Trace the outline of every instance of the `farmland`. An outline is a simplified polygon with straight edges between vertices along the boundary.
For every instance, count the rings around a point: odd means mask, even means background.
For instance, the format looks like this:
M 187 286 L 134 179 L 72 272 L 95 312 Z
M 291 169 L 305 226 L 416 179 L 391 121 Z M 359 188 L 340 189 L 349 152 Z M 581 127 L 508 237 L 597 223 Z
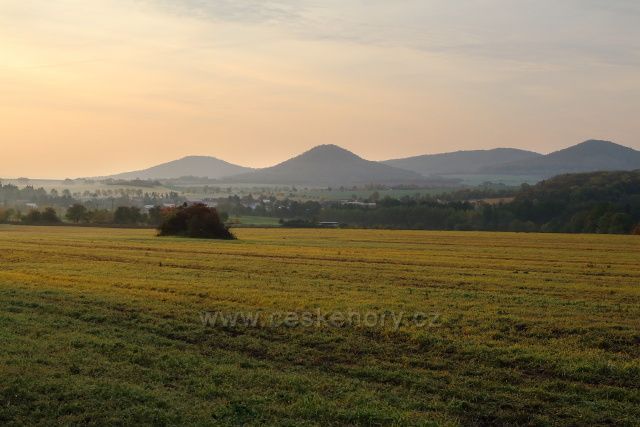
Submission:
M 352 230 L 237 229 L 238 241 L 225 242 L 155 237 L 153 230 L 0 226 L 0 423 L 4 425 L 68 423 L 91 423 L 343 425 L 572 424 L 640 424 L 640 237 L 632 236 Z M 351 311 L 392 315 L 422 313 L 431 321 L 419 325 L 406 319 L 396 328 L 388 324 L 245 325 L 203 324 L 202 313 L 338 313 Z

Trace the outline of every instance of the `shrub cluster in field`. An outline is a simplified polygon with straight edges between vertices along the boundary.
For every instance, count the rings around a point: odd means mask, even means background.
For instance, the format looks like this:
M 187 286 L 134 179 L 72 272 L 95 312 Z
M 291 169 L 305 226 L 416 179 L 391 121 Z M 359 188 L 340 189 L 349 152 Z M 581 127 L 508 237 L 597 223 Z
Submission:
M 164 219 L 158 228 L 160 236 L 180 236 L 200 238 L 231 239 L 235 238 L 221 219 L 216 209 L 208 207 L 202 204 L 196 204 L 189 206 L 183 206 L 167 210 L 163 213 Z

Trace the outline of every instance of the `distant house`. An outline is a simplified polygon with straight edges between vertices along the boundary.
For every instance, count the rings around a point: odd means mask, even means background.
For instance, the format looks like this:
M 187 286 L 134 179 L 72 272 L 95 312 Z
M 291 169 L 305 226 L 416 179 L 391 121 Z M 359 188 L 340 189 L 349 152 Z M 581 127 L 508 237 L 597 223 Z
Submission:
M 38 205 L 35 203 L 26 203 L 25 205 L 27 208 L 36 210 L 38 209 Z

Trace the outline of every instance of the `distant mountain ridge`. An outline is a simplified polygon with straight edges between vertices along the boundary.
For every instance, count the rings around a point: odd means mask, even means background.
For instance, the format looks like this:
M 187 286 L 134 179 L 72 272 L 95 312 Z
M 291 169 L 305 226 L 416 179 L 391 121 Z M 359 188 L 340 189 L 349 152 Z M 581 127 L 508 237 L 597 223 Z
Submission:
M 382 183 L 399 183 L 424 181 L 424 177 L 417 173 L 394 167 L 377 162 L 366 160 L 343 148 L 330 144 L 328 145 L 321 145 L 277 165 L 252 172 L 231 177 L 228 180 L 235 182 L 275 184 L 315 184 L 328 185 Z
M 520 175 L 536 175 L 547 177 L 568 173 L 603 171 L 619 171 L 640 169 L 640 151 L 608 141 L 598 140 L 590 140 L 537 158 L 515 161 L 497 165 L 487 166 L 480 169 L 480 173 L 493 174 Z
M 190 156 L 142 170 L 118 174 L 108 177 L 116 179 L 172 179 L 190 176 L 221 180 L 226 183 L 305 185 L 390 184 L 424 183 L 435 176 L 443 176 L 442 181 L 451 181 L 446 175 L 532 177 L 546 178 L 560 174 L 601 171 L 619 171 L 640 169 L 640 151 L 607 141 L 591 140 L 545 155 L 530 151 L 508 148 L 499 148 L 488 150 L 475 150 L 409 157 L 378 162 L 366 160 L 347 150 L 333 144 L 321 145 L 274 166 L 261 169 L 253 169 L 235 165 L 213 157 L 201 156 Z
M 459 151 L 446 153 L 427 155 L 423 155 L 405 158 L 383 161 L 382 163 L 392 166 L 416 172 L 426 176 L 431 175 L 464 174 L 473 174 L 477 173 L 484 168 L 504 163 L 536 158 L 543 155 L 530 151 L 511 148 L 497 148 L 488 150 L 479 150 Z
M 204 156 L 188 156 L 181 159 L 168 162 L 142 170 L 117 174 L 108 177 L 116 179 L 171 179 L 189 176 L 216 179 L 252 171 L 253 169 L 236 165 L 214 157 Z

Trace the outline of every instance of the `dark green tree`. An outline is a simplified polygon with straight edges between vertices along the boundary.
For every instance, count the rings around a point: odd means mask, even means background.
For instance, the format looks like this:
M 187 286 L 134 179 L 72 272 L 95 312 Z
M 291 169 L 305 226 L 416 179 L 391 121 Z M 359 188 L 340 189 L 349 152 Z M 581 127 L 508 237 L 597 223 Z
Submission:
M 46 207 L 48 208 L 45 208 L 41 215 L 41 219 L 42 223 L 51 224 L 60 223 L 61 221 L 57 214 L 56 210 L 55 209 L 51 207 Z
M 138 224 L 141 220 L 142 216 L 139 208 L 135 207 L 131 207 L 119 206 L 114 213 L 114 223 L 124 225 L 131 225 Z
M 69 207 L 65 215 L 65 218 L 72 222 L 77 223 L 88 220 L 88 213 L 87 209 L 84 205 L 80 204 L 75 204 Z

